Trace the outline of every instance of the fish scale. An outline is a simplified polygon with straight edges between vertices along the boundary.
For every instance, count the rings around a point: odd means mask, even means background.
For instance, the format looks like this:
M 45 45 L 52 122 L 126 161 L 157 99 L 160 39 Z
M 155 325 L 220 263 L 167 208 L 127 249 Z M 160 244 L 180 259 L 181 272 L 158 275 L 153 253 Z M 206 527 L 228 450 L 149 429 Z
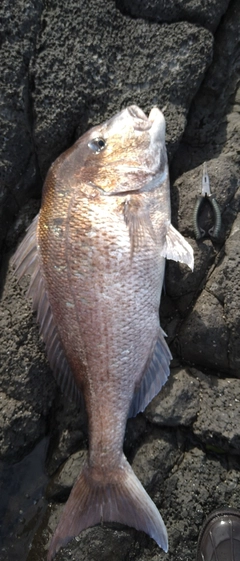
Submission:
M 138 106 L 131 106 L 104 123 L 87 132 L 53 164 L 45 181 L 41 209 L 12 260 L 19 277 L 27 273 L 32 274 L 28 294 L 32 299 L 53 372 L 63 391 L 79 403 L 84 402 L 88 417 L 89 445 L 87 462 L 74 485 L 50 544 L 47 561 L 51 561 L 58 549 L 84 529 L 104 521 L 120 522 L 146 532 L 167 552 L 168 543 L 166 528 L 158 510 L 138 480 L 123 453 L 123 443 L 127 418 L 143 410 L 168 379 L 171 356 L 159 323 L 159 308 L 166 258 L 178 260 L 193 268 L 193 251 L 189 244 L 171 225 L 168 167 L 165 143 L 165 121 L 163 115 L 157 108 L 153 108 L 148 118 Z

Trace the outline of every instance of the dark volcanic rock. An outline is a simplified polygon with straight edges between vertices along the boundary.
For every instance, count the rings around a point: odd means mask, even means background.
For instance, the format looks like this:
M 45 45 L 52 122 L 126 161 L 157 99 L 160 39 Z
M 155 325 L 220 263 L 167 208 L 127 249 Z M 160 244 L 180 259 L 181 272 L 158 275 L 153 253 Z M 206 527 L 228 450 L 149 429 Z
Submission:
M 0 151 L 0 198 L 1 202 L 0 243 L 4 240 L 14 214 L 28 197 L 39 193 L 39 185 L 53 160 L 90 126 L 100 122 L 128 104 L 137 103 L 147 111 L 154 105 L 166 106 L 169 148 L 173 154 L 184 131 L 189 106 L 211 61 L 213 37 L 207 30 L 185 23 L 162 26 L 145 21 L 135 21 L 125 17 L 116 9 L 114 1 L 92 0 L 87 3 L 73 0 L 66 5 L 62 0 L 50 7 L 38 0 L 22 7 L 21 0 L 17 0 L 10 9 L 8 1 L 4 0 L 0 7 L 2 48 L 0 57 L 2 82 L 0 109 L 0 122 L 3 135 Z
M 169 148 L 172 153 L 176 149 L 185 127 L 187 110 L 211 61 L 212 51 L 212 35 L 207 30 L 183 22 L 176 24 L 160 26 L 146 21 L 134 20 L 124 16 L 117 10 L 113 1 L 93 0 L 86 3 L 73 0 L 66 5 L 64 1 L 60 0 L 57 7 L 50 9 L 46 7 L 42 15 L 44 26 L 42 33 L 38 36 L 35 62 L 32 69 L 34 80 L 33 98 L 35 115 L 34 134 L 40 167 L 44 176 L 50 164 L 59 154 L 72 143 L 75 136 L 83 133 L 90 125 L 98 123 L 112 115 L 125 106 L 134 102 L 147 111 L 155 104 L 161 107 L 166 106 L 167 129 Z
M 171 561 L 178 559 L 189 559 L 194 560 L 196 556 L 197 541 L 200 528 L 206 515 L 219 506 L 230 506 L 238 508 L 239 504 L 237 495 L 240 483 L 240 475 L 238 467 L 229 471 L 227 459 L 223 458 L 209 455 L 197 448 L 193 448 L 184 454 L 183 461 L 175 466 L 165 483 L 164 488 L 164 508 L 161 509 L 161 514 L 167 522 L 170 546 L 169 550 L 168 559 Z
M 222 16 L 225 13 L 229 3 L 229 0 L 208 0 L 204 2 L 200 2 L 197 0 L 188 0 L 180 3 L 179 0 L 168 0 L 168 2 L 157 0 L 116 0 L 117 4 L 122 11 L 130 14 L 136 17 L 140 17 L 154 20 L 160 22 L 169 22 L 186 20 L 187 21 L 197 23 L 208 28 L 214 32 Z
M 209 449 L 221 449 L 231 453 L 240 454 L 239 416 L 240 414 L 240 379 L 222 379 L 212 376 L 206 376 L 199 372 L 195 372 L 198 378 L 200 389 L 199 394 L 200 400 L 200 404 L 196 422 L 193 425 L 193 431 L 202 441 L 208 445 Z
M 147 419 L 156 425 L 163 427 L 171 427 L 190 426 L 194 433 L 209 450 L 232 453 L 238 455 L 240 454 L 239 420 L 240 410 L 240 380 L 231 378 L 220 379 L 216 376 L 206 375 L 195 369 L 176 369 L 171 372 L 171 377 L 161 392 L 152 401 L 148 406 L 145 413 Z
M 231 174 L 232 167 L 234 173 L 235 164 L 239 167 L 239 151 L 237 147 L 239 140 L 239 103 L 240 97 L 239 90 L 240 56 L 239 31 L 240 27 L 240 12 L 238 0 L 233 0 L 222 23 L 217 30 L 215 37 L 213 61 L 191 106 L 185 131 L 172 171 L 175 179 L 187 170 L 193 169 L 204 162 L 222 155 L 226 155 L 228 164 L 226 171 L 230 172 L 229 187 L 232 181 Z
M 178 348 L 182 358 L 189 363 L 207 367 L 220 372 L 228 373 L 229 366 L 228 355 L 228 330 L 224 313 L 223 306 L 219 300 L 205 290 L 203 290 L 196 303 L 192 311 L 183 325 L 178 336 Z
M 164 483 L 167 475 L 179 460 L 181 456 L 181 452 L 178 446 L 177 438 L 175 434 L 169 431 L 165 431 L 155 428 L 150 435 L 148 434 L 138 449 L 133 460 L 132 465 L 135 473 L 149 493 L 151 494 L 151 490 Z M 161 458 L 161 462 L 159 462 L 159 458 Z
M 83 467 L 87 457 L 87 450 L 81 450 L 70 456 L 55 477 L 53 477 L 48 487 L 46 492 L 48 500 L 52 500 L 56 501 L 65 502 L 67 499 L 74 483 Z
M 239 254 L 240 234 L 240 224 L 238 214 L 225 245 L 224 252 L 220 252 L 215 267 L 210 271 L 205 289 L 201 293 L 187 319 L 183 324 L 178 335 L 178 349 L 183 359 L 189 362 L 212 368 L 221 372 L 240 377 L 240 355 L 239 336 L 240 330 L 239 307 L 239 270 L 240 258 Z M 233 220 L 235 214 L 235 210 L 239 205 L 239 189 L 230 203 L 226 207 L 231 205 L 233 210 L 231 214 Z M 197 254 L 203 247 L 204 242 L 200 242 Z M 174 283 L 178 277 L 174 276 L 172 295 L 174 288 Z M 181 298 L 178 306 L 181 310 Z M 179 290 L 176 289 L 176 297 Z
M 0 114 L 1 143 L 0 154 L 0 247 L 6 235 L 9 224 L 13 219 L 13 215 L 17 213 L 19 207 L 29 194 L 31 189 L 35 194 L 38 181 L 37 161 L 32 134 L 33 122 L 32 123 L 31 86 L 29 78 L 29 64 L 34 53 L 36 36 L 40 28 L 40 18 L 43 4 L 41 0 L 37 0 L 27 3 L 18 1 L 11 3 L 7 0 L 2 0 L 0 9 L 1 27 L 1 44 L 0 57 L 1 79 Z
M 229 372 L 240 379 L 240 346 L 239 342 L 240 326 L 239 304 L 240 300 L 240 215 L 238 214 L 231 231 L 228 239 L 225 245 L 225 255 L 221 262 L 214 270 L 207 284 L 207 289 L 222 303 L 224 315 L 229 334 L 228 350 L 229 362 Z M 238 190 L 238 199 L 240 194 Z
M 27 303 L 22 297 L 21 291 L 12 272 L 8 273 L 0 305 L 0 343 L 1 347 L 0 380 L 1 395 L 0 404 L 1 413 L 0 432 L 0 458 L 6 460 L 17 461 L 46 433 L 48 417 L 56 390 L 56 386 L 44 354 L 44 347 L 39 340 L 38 328 L 35 323 Z M 25 352 L 28 347 L 28 353 Z
M 199 383 L 198 379 L 194 377 L 185 369 L 176 369 L 171 371 L 171 375 L 168 381 L 162 390 L 152 401 L 148 406 L 145 413 L 148 420 L 155 424 L 162 426 L 187 426 L 192 424 L 198 414 L 199 406 Z

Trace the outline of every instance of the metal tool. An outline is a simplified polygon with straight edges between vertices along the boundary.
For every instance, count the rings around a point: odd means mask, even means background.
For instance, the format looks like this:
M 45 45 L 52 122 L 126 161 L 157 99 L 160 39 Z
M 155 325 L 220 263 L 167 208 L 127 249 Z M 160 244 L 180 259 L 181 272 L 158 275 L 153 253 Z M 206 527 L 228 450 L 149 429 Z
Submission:
M 212 238 L 216 239 L 219 235 L 221 227 L 221 212 L 218 204 L 215 198 L 211 193 L 210 189 L 210 185 L 206 162 L 204 162 L 203 167 L 202 186 L 201 195 L 197 196 L 197 200 L 195 205 L 193 217 L 193 223 L 195 235 L 197 240 L 202 238 L 206 236 L 207 234 Z M 199 224 L 199 217 L 200 209 L 205 202 L 209 203 L 211 205 L 213 213 L 213 219 L 214 223 L 212 227 L 206 232 Z

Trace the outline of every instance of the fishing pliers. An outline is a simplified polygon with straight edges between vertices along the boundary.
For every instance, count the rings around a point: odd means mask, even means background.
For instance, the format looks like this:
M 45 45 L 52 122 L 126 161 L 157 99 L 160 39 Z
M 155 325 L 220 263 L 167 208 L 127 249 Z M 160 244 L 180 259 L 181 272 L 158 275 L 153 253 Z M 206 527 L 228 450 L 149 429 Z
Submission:
M 204 162 L 203 167 L 202 186 L 201 195 L 197 196 L 197 200 L 195 205 L 193 217 L 193 223 L 195 235 L 197 240 L 202 238 L 206 236 L 207 234 L 212 238 L 216 239 L 219 235 L 221 227 L 221 212 L 217 202 L 215 198 L 211 193 L 210 189 L 210 185 L 206 162 Z M 212 211 L 213 221 L 213 225 L 207 232 L 200 226 L 199 221 L 200 210 L 206 202 L 210 204 Z

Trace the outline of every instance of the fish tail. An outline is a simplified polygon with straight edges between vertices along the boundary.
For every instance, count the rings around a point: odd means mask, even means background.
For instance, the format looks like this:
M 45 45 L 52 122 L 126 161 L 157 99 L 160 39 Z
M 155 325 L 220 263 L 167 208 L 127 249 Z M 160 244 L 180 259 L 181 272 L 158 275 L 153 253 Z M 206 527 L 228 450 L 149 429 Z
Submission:
M 108 473 L 100 474 L 86 465 L 77 480 L 63 511 L 62 516 L 50 543 L 47 561 L 51 561 L 59 549 L 85 529 L 103 522 L 118 522 L 145 532 L 154 539 L 166 553 L 168 549 L 168 539 L 165 525 L 157 508 L 134 473 L 125 457 L 119 467 Z

